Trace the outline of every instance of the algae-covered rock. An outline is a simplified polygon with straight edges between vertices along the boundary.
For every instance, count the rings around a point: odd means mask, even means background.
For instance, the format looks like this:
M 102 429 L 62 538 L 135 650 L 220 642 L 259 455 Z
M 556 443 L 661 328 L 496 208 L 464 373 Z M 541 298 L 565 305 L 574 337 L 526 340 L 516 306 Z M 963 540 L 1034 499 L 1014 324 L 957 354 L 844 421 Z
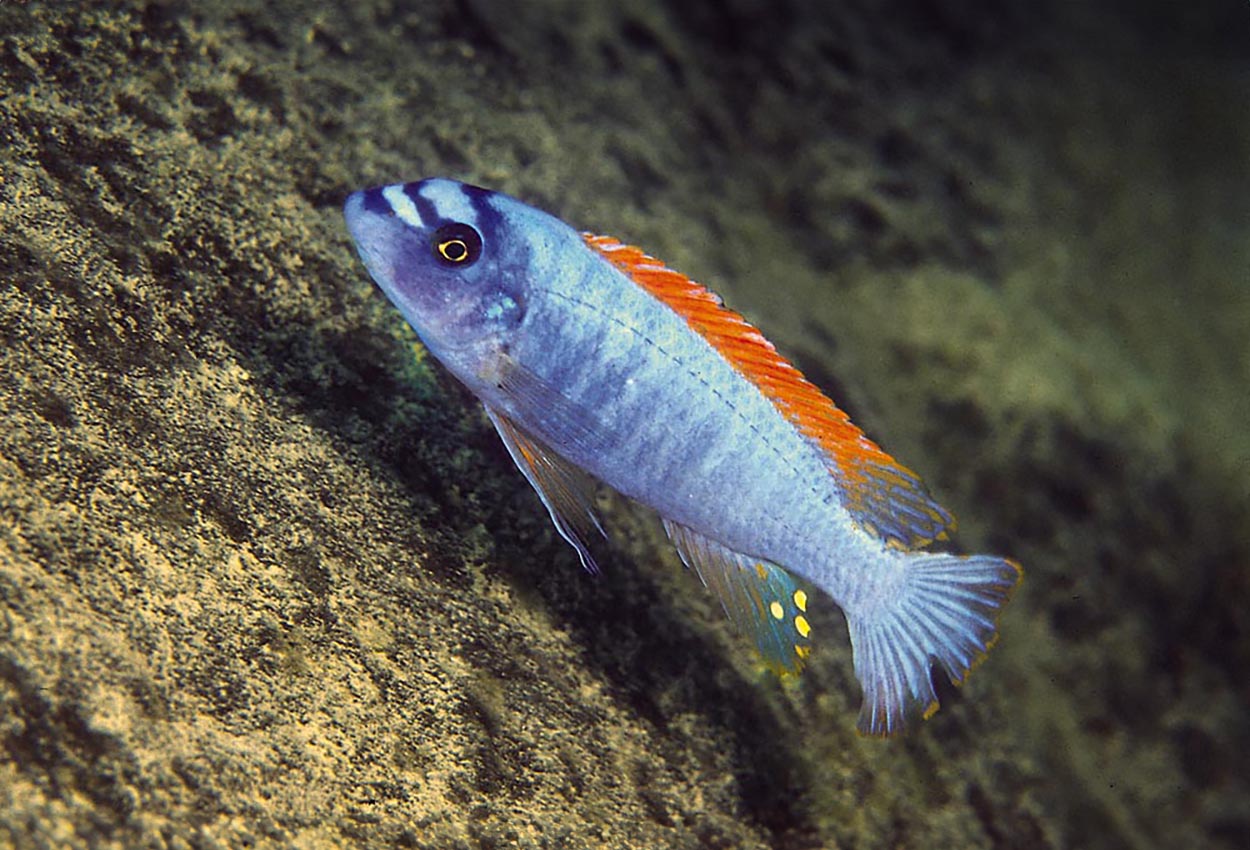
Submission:
M 991 13 L 965 2 L 575 2 L 221 2 L 0 3 L 0 842 L 17 847 L 1241 847 L 1250 839 L 1248 775 L 1250 528 L 1250 110 L 1246 11 L 1002 3 Z M 603 494 L 613 538 L 599 579 L 583 574 L 469 396 L 432 362 L 353 257 L 338 207 L 352 188 L 440 174 L 511 192 L 580 226 L 630 240 L 715 288 L 757 324 L 960 515 L 959 548 L 1012 555 L 1027 571 L 991 658 L 962 691 L 942 683 L 943 710 L 903 740 L 862 740 L 852 732 L 858 700 L 842 618 L 826 599 L 814 602 L 818 651 L 802 681 L 767 676 L 645 514 Z

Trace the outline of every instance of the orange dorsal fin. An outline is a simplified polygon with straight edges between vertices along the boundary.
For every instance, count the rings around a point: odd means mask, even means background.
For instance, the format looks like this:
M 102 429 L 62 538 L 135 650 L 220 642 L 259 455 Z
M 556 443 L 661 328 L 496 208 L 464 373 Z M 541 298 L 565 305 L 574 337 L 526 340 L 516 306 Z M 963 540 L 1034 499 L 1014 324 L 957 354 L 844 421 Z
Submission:
M 823 450 L 843 491 L 844 505 L 859 524 L 893 544 L 909 548 L 920 547 L 946 534 L 954 519 L 927 494 L 918 476 L 892 458 L 864 435 L 843 412 L 765 339 L 761 333 L 738 314 L 724 307 L 717 295 L 638 249 L 611 238 L 587 233 L 582 235 L 588 245 L 621 272 L 685 319 L 690 327 L 714 347 L 736 370 L 756 386 L 795 427 Z

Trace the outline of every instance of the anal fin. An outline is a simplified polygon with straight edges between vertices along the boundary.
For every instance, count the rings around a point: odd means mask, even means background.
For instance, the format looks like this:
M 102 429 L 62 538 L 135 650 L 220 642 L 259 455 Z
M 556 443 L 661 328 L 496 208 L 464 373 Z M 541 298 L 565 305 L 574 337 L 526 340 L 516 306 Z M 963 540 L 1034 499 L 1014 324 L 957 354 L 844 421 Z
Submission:
M 680 524 L 664 519 L 664 527 L 686 565 L 697 573 L 702 581 L 717 596 L 728 616 L 742 632 L 753 638 L 767 665 L 777 673 L 799 673 L 810 650 L 810 626 L 806 618 L 807 594 L 785 570 L 770 562 L 739 553 Z
M 586 476 L 583 472 L 499 412 L 487 406 L 486 411 L 514 462 L 539 495 L 560 535 L 575 548 L 585 569 L 595 574 L 600 570 L 586 545 L 586 539 L 596 534 L 607 536 L 594 510 Z

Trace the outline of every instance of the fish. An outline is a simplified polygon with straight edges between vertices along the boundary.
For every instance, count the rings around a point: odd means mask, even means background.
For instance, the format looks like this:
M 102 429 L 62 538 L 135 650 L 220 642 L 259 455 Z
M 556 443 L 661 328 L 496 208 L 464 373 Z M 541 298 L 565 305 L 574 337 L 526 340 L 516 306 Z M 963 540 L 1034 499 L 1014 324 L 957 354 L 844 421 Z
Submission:
M 926 548 L 948 537 L 955 519 L 929 495 L 918 476 L 875 444 L 756 329 L 712 292 L 639 249 L 613 238 L 587 233 L 508 195 L 444 177 L 355 190 L 343 204 L 347 228 L 367 271 L 439 362 L 479 399 L 513 461 L 537 493 L 556 528 L 591 573 L 599 570 L 589 542 L 607 534 L 593 502 L 596 481 L 654 510 L 684 564 L 714 593 L 733 622 L 752 638 L 768 666 L 782 674 L 802 671 L 813 646 L 807 587 L 828 594 L 846 618 L 862 703 L 856 728 L 865 735 L 885 737 L 938 710 L 933 665 L 959 685 L 997 641 L 999 614 L 1022 578 L 1022 568 L 1008 557 L 951 554 Z

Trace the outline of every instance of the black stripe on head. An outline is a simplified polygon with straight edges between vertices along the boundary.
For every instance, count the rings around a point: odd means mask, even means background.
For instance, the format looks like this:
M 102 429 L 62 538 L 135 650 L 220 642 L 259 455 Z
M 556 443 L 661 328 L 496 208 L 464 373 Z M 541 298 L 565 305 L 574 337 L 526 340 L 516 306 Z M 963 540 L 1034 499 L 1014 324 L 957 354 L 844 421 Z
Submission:
M 390 216 L 394 215 L 394 211 L 391 206 L 382 193 L 382 187 L 374 187 L 365 191 L 363 195 L 363 206 L 366 211 L 374 214 Z
M 503 222 L 502 216 L 490 202 L 490 198 L 498 193 L 471 184 L 462 184 L 462 188 L 477 214 L 478 218 L 478 227 L 484 238 L 488 238 L 500 232 Z
M 422 196 L 419 190 L 421 182 L 411 182 L 404 185 L 403 189 L 404 193 L 413 203 L 424 225 L 430 228 L 439 226 L 446 221 L 438 215 L 432 202 Z

